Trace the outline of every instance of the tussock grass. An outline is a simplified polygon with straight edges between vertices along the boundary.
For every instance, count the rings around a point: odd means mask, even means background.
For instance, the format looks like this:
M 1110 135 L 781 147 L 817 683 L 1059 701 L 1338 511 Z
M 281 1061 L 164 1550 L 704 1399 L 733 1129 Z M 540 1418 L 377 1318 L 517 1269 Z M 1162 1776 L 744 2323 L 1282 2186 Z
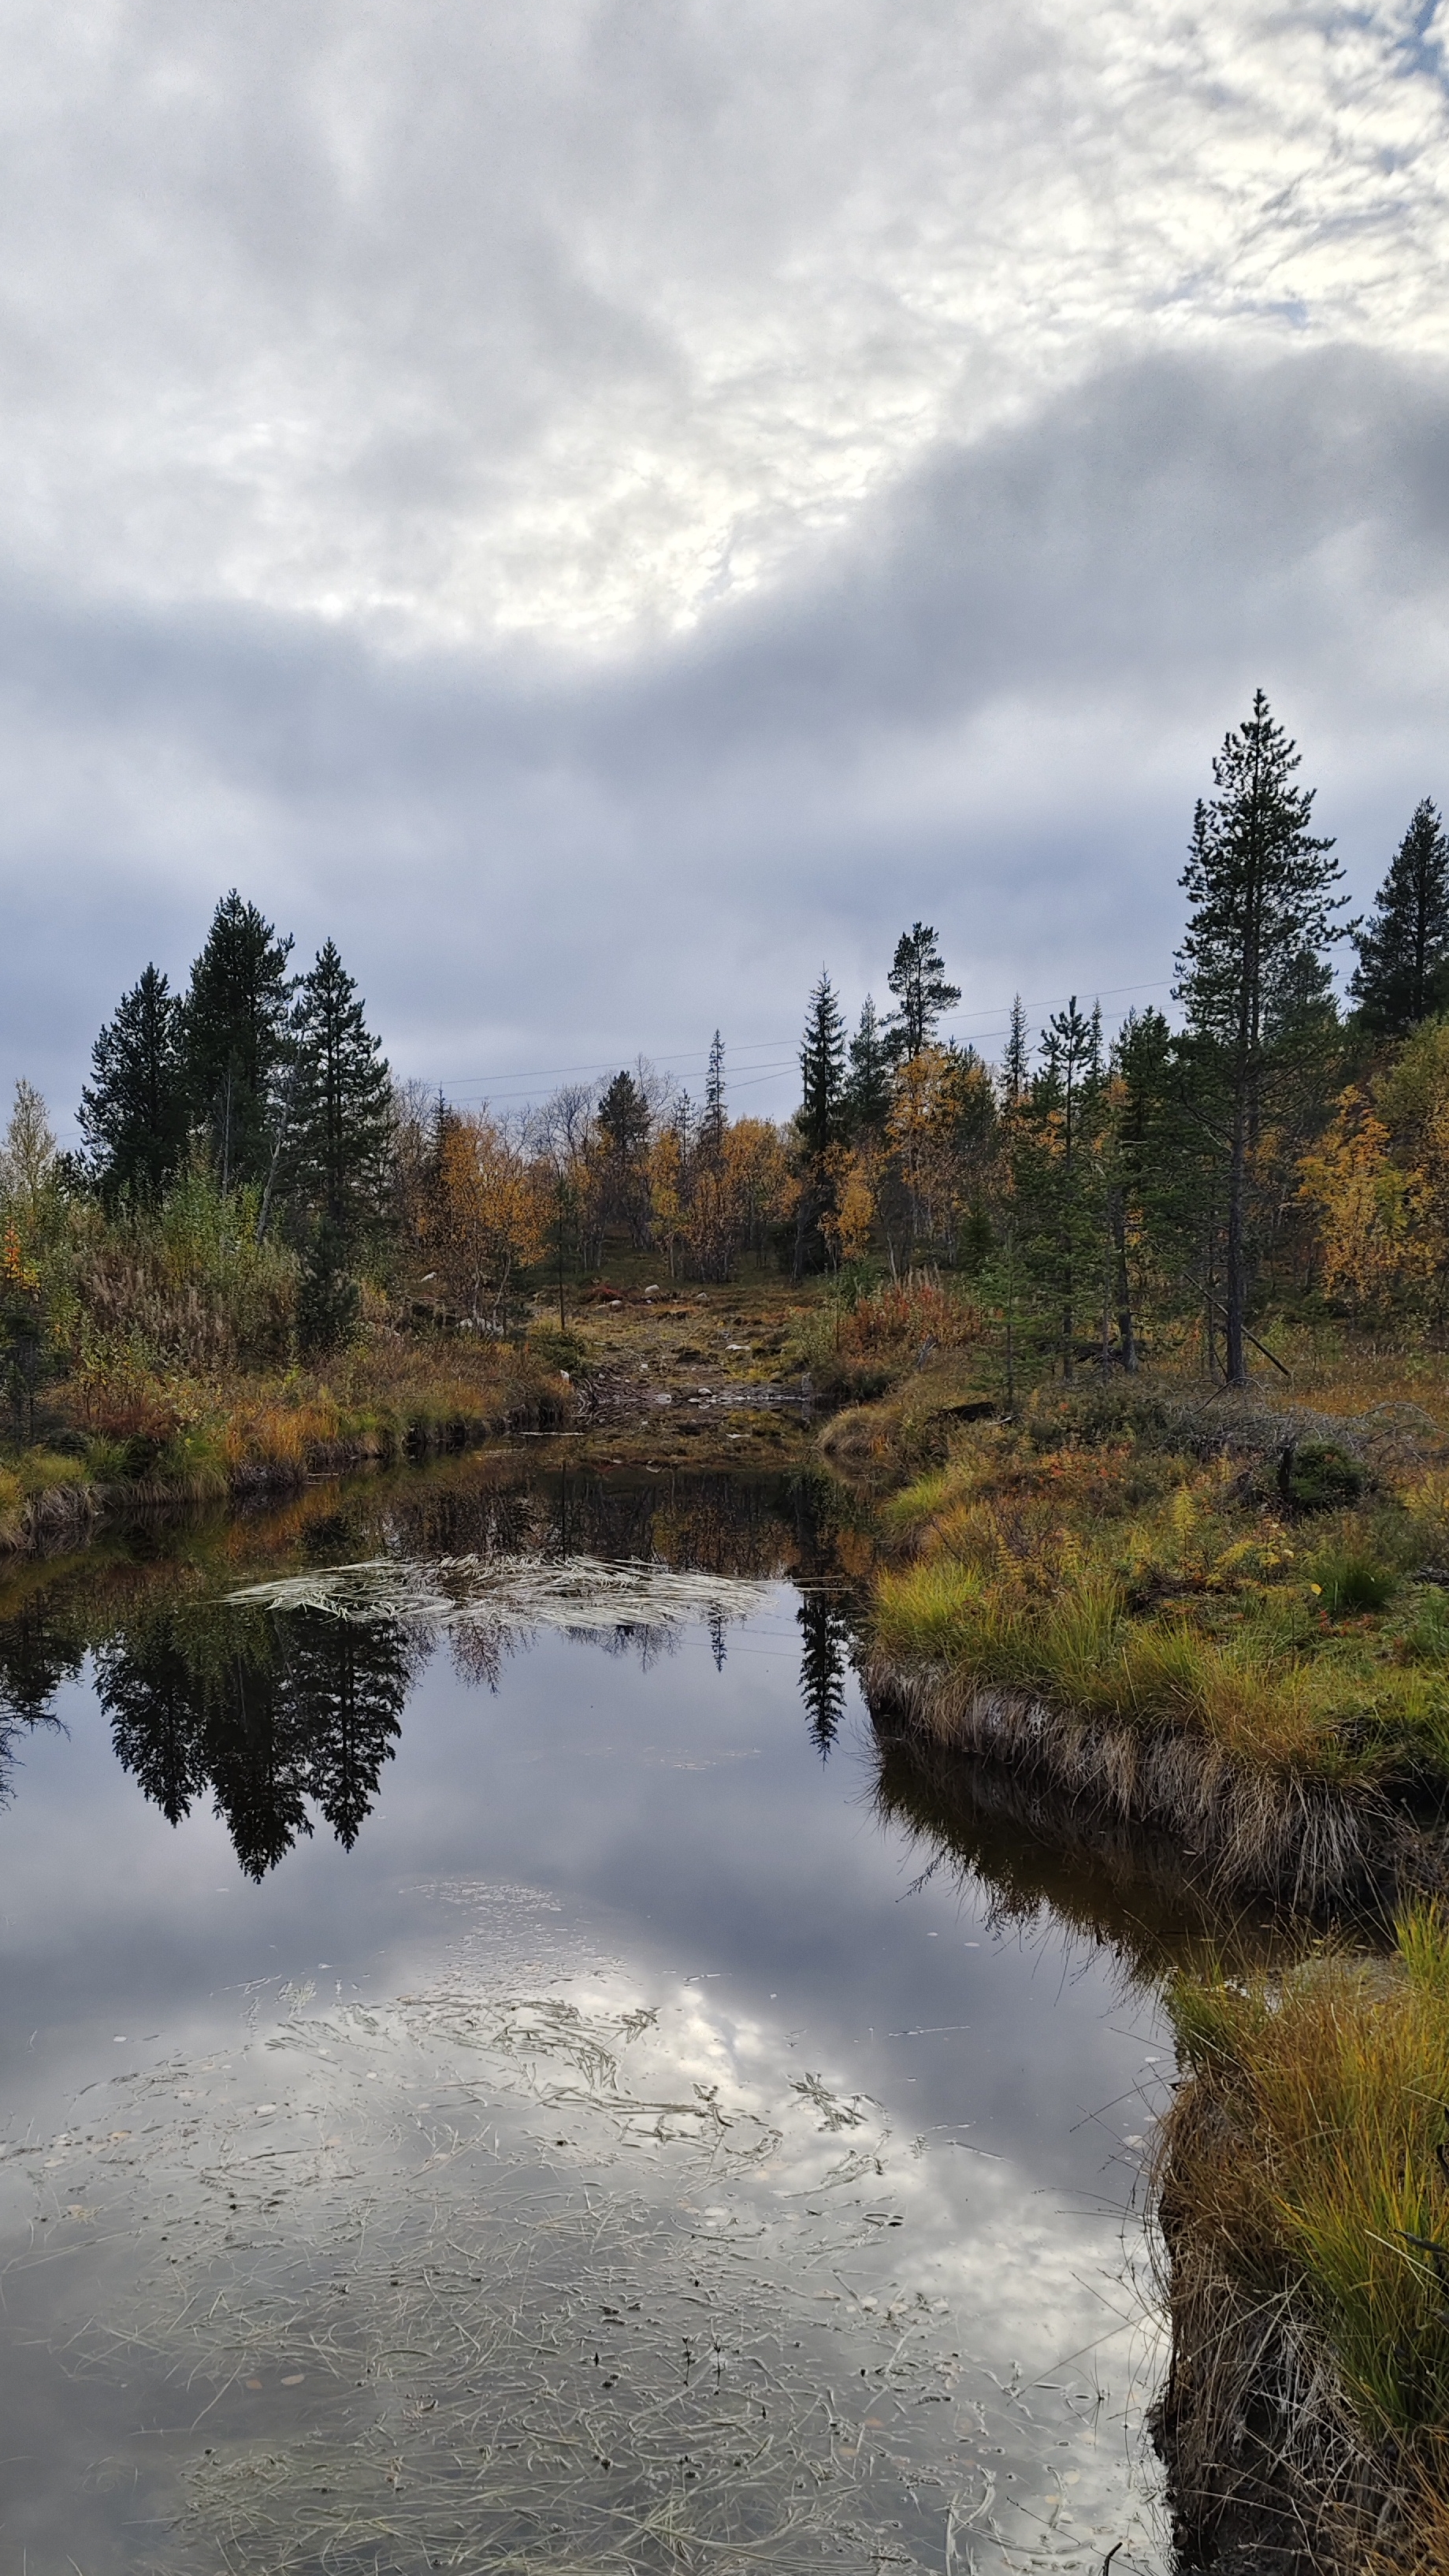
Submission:
M 1242 2450 L 1241 2425 L 1256 2427 L 1255 2476 L 1322 2536 L 1322 2565 L 1363 2568 L 1371 2538 L 1384 2568 L 1443 2566 L 1434 2556 L 1449 2523 L 1449 1913 L 1421 1905 L 1400 1918 L 1394 1954 L 1384 1962 L 1320 1953 L 1279 1977 L 1180 1978 L 1168 2002 L 1188 2075 L 1161 2130 L 1157 2176 L 1177 2353 L 1163 2412 L 1183 2504 L 1200 2525 L 1224 2509 L 1224 2464 Z M 1305 2368 L 1317 2384 L 1311 2403 L 1303 2397 Z
M 1449 1601 L 1440 1587 L 1415 1578 L 1444 1547 L 1444 1478 L 1419 1464 L 1401 1492 L 1380 1484 L 1355 1509 L 1321 1514 L 1286 1507 L 1260 1456 L 1236 1443 L 1207 1453 L 1168 1447 L 1165 1403 L 1149 1394 L 1145 1440 L 1124 1436 L 1124 1396 L 1110 1388 L 1098 1399 L 1054 1397 L 1016 1426 L 983 1425 L 958 1436 L 947 1462 L 890 1498 L 880 1516 L 898 1557 L 879 1577 L 873 1614 L 876 1662 L 1025 1697 L 1065 1716 L 1154 1733 L 1187 1733 L 1258 1774 L 1297 1773 L 1340 1786 L 1397 1782 L 1419 1794 L 1449 1794 Z

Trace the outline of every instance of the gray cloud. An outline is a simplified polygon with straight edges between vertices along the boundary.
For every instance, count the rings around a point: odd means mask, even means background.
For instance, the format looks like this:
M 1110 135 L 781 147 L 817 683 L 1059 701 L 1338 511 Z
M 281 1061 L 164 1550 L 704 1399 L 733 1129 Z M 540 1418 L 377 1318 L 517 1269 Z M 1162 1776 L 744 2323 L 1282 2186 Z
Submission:
M 237 879 L 310 944 L 335 928 L 401 1068 L 449 1080 L 704 1046 L 716 1022 L 738 1048 L 790 1036 L 822 957 L 856 998 L 910 917 L 935 919 L 983 1035 L 1018 984 L 1031 1000 L 1163 983 L 1177 927 L 1179 854 L 1212 747 L 1260 677 L 1296 734 L 1358 889 L 1367 892 L 1416 797 L 1441 790 L 1449 386 L 1444 371 L 1355 349 L 1268 359 L 1229 353 L 1119 358 L 1021 423 L 965 445 L 944 441 L 763 593 L 724 604 L 692 634 L 584 659 L 519 645 L 393 648 L 304 614 L 219 603 L 137 606 L 15 580 L 0 614 L 0 827 L 10 932 L 0 970 L 7 1075 L 24 1069 L 70 1108 L 93 1027 L 150 954 L 182 970 L 218 891 Z M 784 1106 L 785 1078 L 740 1094 L 740 1106 Z
M 758 0 L 520 1 L 315 0 L 313 5 L 84 0 L 62 13 L 21 0 L 1 41 L 0 544 L 37 575 L 152 601 L 244 600 L 446 641 L 525 631 L 549 640 L 676 632 L 720 599 L 772 586 L 811 532 L 842 528 L 945 438 L 972 440 L 1090 376 L 1113 341 L 1137 351 L 1338 342 L 1445 353 L 1446 110 L 1433 22 L 1402 0 L 1289 12 L 1246 0 L 1191 14 L 1164 0 L 1086 12 L 1069 0 L 801 0 L 786 12 Z

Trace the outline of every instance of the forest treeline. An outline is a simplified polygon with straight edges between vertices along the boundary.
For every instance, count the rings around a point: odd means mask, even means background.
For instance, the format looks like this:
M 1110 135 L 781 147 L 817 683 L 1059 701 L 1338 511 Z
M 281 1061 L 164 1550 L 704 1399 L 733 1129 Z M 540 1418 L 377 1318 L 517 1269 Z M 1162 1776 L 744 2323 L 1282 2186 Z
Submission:
M 931 1264 L 957 1272 L 998 1336 L 1008 1376 L 1193 1346 L 1205 1367 L 1240 1384 L 1274 1316 L 1324 1312 L 1442 1327 L 1449 1290 L 1449 842 L 1431 801 L 1414 811 L 1366 919 L 1347 922 L 1331 843 L 1318 832 L 1296 750 L 1261 695 L 1223 742 L 1190 832 L 1173 1019 L 1137 1010 L 1109 1038 L 1098 1008 L 1072 999 L 1032 1032 L 1019 1001 L 996 1066 L 945 1033 L 958 999 L 934 927 L 917 921 L 897 941 L 880 1011 L 868 997 L 852 1030 L 826 970 L 810 994 L 800 1049 L 801 1102 L 788 1122 L 731 1116 L 719 1034 L 699 1101 L 638 1060 L 601 1084 L 567 1086 L 521 1114 L 461 1106 L 392 1075 L 334 942 L 297 973 L 290 940 L 235 891 L 220 903 L 184 992 L 148 965 L 97 1038 L 78 1114 L 82 1151 L 59 1153 L 40 1096 L 22 1081 L 0 1159 L 0 1342 L 17 1429 L 50 1374 L 144 1368 L 211 1374 L 325 1353 L 375 1319 L 505 1331 L 524 1287 L 599 1270 L 628 1247 L 684 1278 L 725 1281 L 743 1264 L 861 1278 Z M 1340 1003 L 1329 961 L 1346 939 L 1357 959 Z

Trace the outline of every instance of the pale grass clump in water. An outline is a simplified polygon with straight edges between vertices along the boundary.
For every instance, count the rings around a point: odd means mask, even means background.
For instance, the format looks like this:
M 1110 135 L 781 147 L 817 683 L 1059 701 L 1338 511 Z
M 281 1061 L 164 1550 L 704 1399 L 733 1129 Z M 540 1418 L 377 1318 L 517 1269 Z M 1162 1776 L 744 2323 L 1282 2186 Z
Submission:
M 1247 2423 L 1257 2428 L 1256 2470 L 1300 2520 L 1321 2523 L 1325 2567 L 1365 2566 L 1364 2543 L 1376 2539 L 1382 2567 L 1428 2569 L 1449 2524 L 1449 2076 L 1449 1915 L 1425 1906 L 1403 1916 L 1388 1963 L 1319 1955 L 1276 1983 L 1261 1975 L 1231 1982 L 1182 1981 L 1169 2002 L 1189 2074 L 1162 2129 L 1158 2175 L 1177 2352 L 1163 2413 L 1183 2508 L 1208 2489 L 1220 2500 Z M 1275 2405 L 1291 2380 L 1297 2396 L 1276 2418 Z

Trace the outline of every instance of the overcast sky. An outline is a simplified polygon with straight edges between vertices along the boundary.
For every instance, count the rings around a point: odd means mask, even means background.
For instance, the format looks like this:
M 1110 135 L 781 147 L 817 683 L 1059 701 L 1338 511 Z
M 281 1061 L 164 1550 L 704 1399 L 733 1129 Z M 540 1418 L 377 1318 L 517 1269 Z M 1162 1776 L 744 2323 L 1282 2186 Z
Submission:
M 993 1051 L 1014 989 L 1038 1016 L 1073 989 L 1111 1012 L 1168 995 L 1184 841 L 1213 748 L 1260 681 L 1298 741 L 1356 897 L 1368 897 L 1419 796 L 1449 797 L 1449 305 L 1444 6 L 985 0 L 213 0 L 12 0 L 0 24 L 0 757 L 0 1081 L 38 1080 L 67 1131 L 94 1031 L 150 958 L 183 976 L 219 894 L 235 881 L 311 952 L 335 934 L 398 1070 L 503 1101 L 647 1051 L 697 1085 L 711 1030 L 724 1030 L 735 1107 L 784 1111 L 806 989 L 827 962 L 853 1013 L 912 919 L 934 922 L 965 1000 L 955 1028 Z

